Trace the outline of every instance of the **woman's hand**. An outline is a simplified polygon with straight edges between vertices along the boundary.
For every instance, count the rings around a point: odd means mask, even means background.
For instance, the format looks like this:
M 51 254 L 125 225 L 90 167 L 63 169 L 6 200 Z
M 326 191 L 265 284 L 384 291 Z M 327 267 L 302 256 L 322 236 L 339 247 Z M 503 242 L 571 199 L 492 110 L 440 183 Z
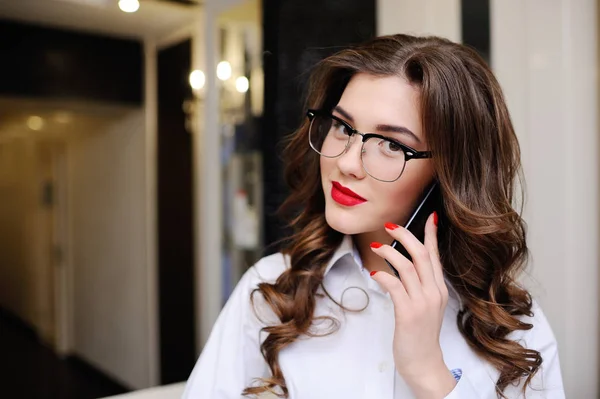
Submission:
M 391 274 L 384 272 L 372 272 L 371 276 L 390 294 L 395 310 L 395 326 L 393 351 L 396 369 L 412 389 L 417 398 L 430 398 L 441 399 L 451 392 L 457 382 L 444 363 L 439 338 L 444 312 L 448 297 L 448 290 L 444 280 L 442 267 L 439 256 L 437 238 L 437 214 L 433 213 L 428 219 L 425 229 L 425 241 L 423 245 L 410 231 L 388 222 L 385 227 L 389 234 L 404 246 L 412 258 L 412 262 L 390 246 L 377 243 L 371 244 L 372 250 L 379 256 L 387 260 L 399 272 L 400 280 Z

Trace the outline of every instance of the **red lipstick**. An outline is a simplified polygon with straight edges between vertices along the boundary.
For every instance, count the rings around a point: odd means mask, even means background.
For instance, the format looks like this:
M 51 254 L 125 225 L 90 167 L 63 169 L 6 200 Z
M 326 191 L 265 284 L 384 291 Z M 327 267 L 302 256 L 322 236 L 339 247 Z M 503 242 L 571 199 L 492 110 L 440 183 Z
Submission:
M 338 182 L 334 181 L 332 184 L 331 197 L 338 203 L 345 206 L 353 206 L 361 204 L 367 201 L 367 200 L 358 195 L 348 188 L 344 187 Z

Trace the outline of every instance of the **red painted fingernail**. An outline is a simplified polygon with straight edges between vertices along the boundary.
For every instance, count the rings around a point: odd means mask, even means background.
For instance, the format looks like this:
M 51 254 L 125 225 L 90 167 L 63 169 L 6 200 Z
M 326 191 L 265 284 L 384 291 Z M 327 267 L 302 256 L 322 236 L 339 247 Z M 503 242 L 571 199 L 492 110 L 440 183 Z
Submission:
M 370 244 L 371 248 L 372 248 L 376 249 L 382 247 L 380 246 L 384 245 L 378 242 L 373 242 Z
M 394 230 L 398 228 L 399 227 L 401 227 L 398 225 L 393 223 L 387 222 L 386 224 L 385 222 L 385 227 L 390 230 Z
M 436 226 L 438 225 L 438 215 L 436 211 L 434 211 L 433 216 L 433 221 Z
M 378 271 L 372 271 L 370 274 L 371 277 L 375 275 L 377 272 Z

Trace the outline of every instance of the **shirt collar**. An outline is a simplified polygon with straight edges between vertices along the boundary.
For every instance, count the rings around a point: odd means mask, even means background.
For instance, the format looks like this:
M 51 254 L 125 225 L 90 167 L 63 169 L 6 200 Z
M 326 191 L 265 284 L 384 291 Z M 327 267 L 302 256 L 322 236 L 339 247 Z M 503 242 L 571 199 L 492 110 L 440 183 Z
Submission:
M 354 259 L 356 265 L 361 269 L 364 267 L 357 248 L 355 246 L 351 235 L 345 235 L 341 243 L 336 250 L 327 265 L 324 274 L 325 277 L 331 269 L 338 263 L 338 261 L 347 255 L 351 255 Z M 463 309 L 463 304 L 460 296 L 448 279 L 444 277 L 449 293 L 449 297 L 456 301 L 459 309 Z
M 351 254 L 355 252 L 352 236 L 350 235 L 345 235 L 341 243 L 338 247 L 329 261 L 326 267 L 324 274 L 326 276 L 328 273 L 339 260 L 346 255 Z

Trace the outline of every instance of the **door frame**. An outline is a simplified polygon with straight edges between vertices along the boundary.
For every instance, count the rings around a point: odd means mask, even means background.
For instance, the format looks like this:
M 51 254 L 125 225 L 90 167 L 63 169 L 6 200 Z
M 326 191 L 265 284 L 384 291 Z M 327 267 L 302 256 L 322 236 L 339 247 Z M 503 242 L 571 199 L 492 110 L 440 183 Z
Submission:
M 63 141 L 52 145 L 53 193 L 54 197 L 52 243 L 52 262 L 54 283 L 55 335 L 54 347 L 57 354 L 62 357 L 66 357 L 71 353 L 73 345 L 73 309 L 72 305 L 73 293 L 73 275 L 69 213 L 69 201 L 67 144 Z

